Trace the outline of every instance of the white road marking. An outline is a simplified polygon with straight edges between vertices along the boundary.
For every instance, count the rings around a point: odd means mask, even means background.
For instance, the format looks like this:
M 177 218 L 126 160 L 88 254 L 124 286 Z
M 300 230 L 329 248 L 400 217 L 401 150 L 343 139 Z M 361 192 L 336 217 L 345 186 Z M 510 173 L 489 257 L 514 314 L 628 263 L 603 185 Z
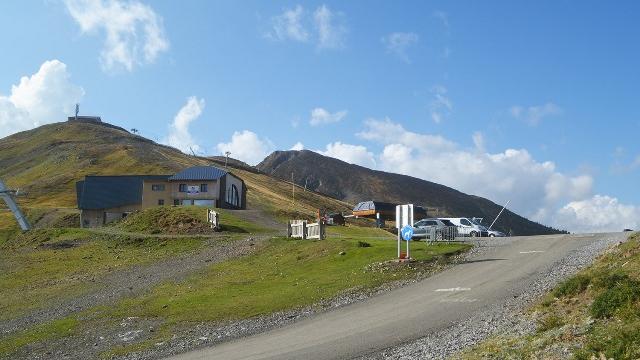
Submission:
M 544 253 L 544 251 L 534 250 L 532 251 L 520 251 L 520 254 L 524 254 L 537 253 Z
M 454 298 L 453 299 L 449 298 L 444 298 L 446 299 L 440 299 L 439 302 L 444 303 L 470 303 L 478 301 L 478 299 L 472 298 L 471 299 L 463 298 L 458 299 Z
M 452 292 L 465 291 L 469 291 L 472 289 L 468 288 L 455 287 L 455 288 L 437 289 L 436 288 L 435 292 Z

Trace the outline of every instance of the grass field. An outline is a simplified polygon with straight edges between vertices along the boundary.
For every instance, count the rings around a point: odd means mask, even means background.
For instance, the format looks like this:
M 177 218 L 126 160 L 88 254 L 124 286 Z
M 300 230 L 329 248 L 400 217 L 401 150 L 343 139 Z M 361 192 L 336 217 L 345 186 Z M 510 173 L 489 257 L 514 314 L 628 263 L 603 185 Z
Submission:
M 64 319 L 72 325 L 81 316 L 82 324 L 64 331 L 53 322 L 21 332 L 0 340 L 0 349 L 17 349 L 29 339 L 36 341 L 74 335 L 86 328 L 111 327 L 128 318 L 137 318 L 157 324 L 157 330 L 152 337 L 112 348 L 105 352 L 105 356 L 141 350 L 167 339 L 191 324 L 204 322 L 213 323 L 243 319 L 311 305 L 330 299 L 346 291 L 365 291 L 391 281 L 415 277 L 418 272 L 426 272 L 434 261 L 466 250 L 469 246 L 462 244 L 444 244 L 429 246 L 422 242 L 412 242 L 412 256 L 419 260 L 411 265 L 387 262 L 395 257 L 396 251 L 395 237 L 385 231 L 372 228 L 344 227 L 330 227 L 329 239 L 321 241 L 297 240 L 282 238 L 273 238 L 258 252 L 252 255 L 212 265 L 179 282 L 166 282 L 154 288 L 146 295 L 124 299 L 114 306 L 94 308 Z M 52 259 L 50 264 L 65 263 L 70 264 L 54 271 L 69 274 L 73 272 L 95 274 L 99 269 L 89 269 L 82 258 L 88 254 L 80 252 L 64 259 Z M 105 249 L 91 249 L 92 253 L 104 254 L 98 260 L 106 266 L 114 266 L 114 259 L 110 241 L 104 241 Z M 12 274 L 1 292 L 18 293 L 17 284 L 25 284 Z M 65 232 L 56 237 L 56 242 L 83 237 L 77 232 Z M 139 257 L 145 254 L 135 253 L 136 247 L 127 247 L 126 252 L 134 252 L 117 260 L 129 264 L 128 256 Z M 38 275 L 32 272 L 25 281 L 33 281 Z M 32 290 L 34 297 L 41 297 L 40 290 Z M 172 251 L 190 251 L 185 248 Z M 196 240 L 191 246 L 199 246 Z M 47 335 L 45 329 L 52 329 Z M 37 261 L 46 261 L 43 257 Z M 44 243 L 39 240 L 33 243 Z
M 457 244 L 444 244 L 429 246 L 421 242 L 412 243 L 413 255 L 418 261 L 417 267 L 394 263 L 379 264 L 395 257 L 396 245 L 393 235 L 379 229 L 347 228 L 331 227 L 329 233 L 340 233 L 344 237 L 318 241 L 308 241 L 274 238 L 264 250 L 250 257 L 213 265 L 204 272 L 178 283 L 170 282 L 157 287 L 148 295 L 138 298 L 125 300 L 115 309 L 106 310 L 99 316 L 115 320 L 130 317 L 138 317 L 160 321 L 165 329 L 156 338 L 145 340 L 147 345 L 163 340 L 172 333 L 171 327 L 204 321 L 211 322 L 243 319 L 306 306 L 330 299 L 345 291 L 354 291 L 370 289 L 387 282 L 415 276 L 422 266 L 428 264 L 439 256 L 450 255 L 466 250 L 469 245 Z M 137 344 L 129 349 L 139 349 L 144 346 Z
M 176 235 L 187 234 L 211 234 L 212 230 L 207 220 L 207 208 L 198 206 L 190 207 L 153 207 L 130 215 L 121 221 L 112 225 L 115 228 L 129 232 L 152 234 L 172 234 Z M 224 209 L 215 209 L 220 215 L 221 231 L 226 232 L 251 234 L 269 232 L 269 230 L 262 227 L 257 224 L 247 221 L 236 216 Z
M 102 234 L 80 229 L 46 229 L 32 231 L 12 237 L 0 247 L 0 295 L 0 316 L 2 320 L 19 316 L 30 310 L 45 306 L 48 302 L 78 295 L 84 292 L 93 285 L 92 279 L 116 270 L 194 251 L 204 245 L 204 240 L 199 238 L 163 239 L 132 237 L 122 235 Z
M 640 359 L 640 234 L 635 234 L 626 242 L 616 247 L 599 258 L 593 265 L 561 283 L 550 292 L 536 305 L 530 309 L 528 315 L 538 323 L 536 333 L 521 337 L 499 335 L 485 341 L 478 346 L 465 352 L 461 357 L 466 359 L 488 358 L 539 359 L 571 358 L 580 360 L 601 359 Z

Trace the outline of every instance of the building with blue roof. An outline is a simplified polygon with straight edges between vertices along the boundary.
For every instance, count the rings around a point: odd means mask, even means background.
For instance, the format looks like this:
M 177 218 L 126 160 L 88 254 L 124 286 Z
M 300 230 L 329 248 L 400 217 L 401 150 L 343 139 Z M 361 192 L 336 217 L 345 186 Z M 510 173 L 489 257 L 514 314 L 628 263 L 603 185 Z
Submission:
M 76 190 L 78 207 L 81 212 L 81 227 L 97 227 L 125 217 L 132 212 L 156 206 L 202 206 L 235 209 L 246 209 L 246 187 L 243 180 L 224 170 L 211 166 L 197 166 L 185 169 L 173 175 L 133 175 L 111 176 L 86 176 L 85 179 L 76 183 Z

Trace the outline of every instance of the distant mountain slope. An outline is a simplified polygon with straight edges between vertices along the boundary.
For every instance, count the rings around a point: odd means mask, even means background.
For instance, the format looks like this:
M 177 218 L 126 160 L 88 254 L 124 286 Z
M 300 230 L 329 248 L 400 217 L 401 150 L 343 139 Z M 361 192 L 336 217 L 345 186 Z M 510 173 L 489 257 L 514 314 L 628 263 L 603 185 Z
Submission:
M 22 132 L 0 139 L 0 177 L 11 187 L 19 189 L 27 195 L 19 198 L 22 205 L 30 207 L 76 207 L 75 183 L 86 175 L 171 174 L 190 166 L 199 165 L 212 165 L 224 168 L 224 157 L 209 158 L 189 156 L 174 148 L 158 144 L 150 140 L 105 123 L 63 122 L 45 125 L 35 129 Z M 283 217 L 292 216 L 297 213 L 314 215 L 319 207 L 343 211 L 350 209 L 350 205 L 317 193 L 297 191 L 295 204 L 291 200 L 292 185 L 261 173 L 254 168 L 233 159 L 229 159 L 229 170 L 243 179 L 248 187 L 247 199 L 249 208 L 261 208 Z
M 485 224 L 491 223 L 502 207 L 481 197 L 466 194 L 442 185 L 408 176 L 372 170 L 361 166 L 351 164 L 307 150 L 300 151 L 275 151 L 256 166 L 261 171 L 283 179 L 291 179 L 292 172 L 296 183 L 309 189 L 352 203 L 367 200 L 374 200 L 398 203 L 412 203 L 430 208 L 430 213 L 437 216 L 456 216 L 483 217 Z M 556 230 L 531 221 L 506 209 L 493 227 L 506 232 L 512 230 L 514 234 L 525 235 L 558 233 Z

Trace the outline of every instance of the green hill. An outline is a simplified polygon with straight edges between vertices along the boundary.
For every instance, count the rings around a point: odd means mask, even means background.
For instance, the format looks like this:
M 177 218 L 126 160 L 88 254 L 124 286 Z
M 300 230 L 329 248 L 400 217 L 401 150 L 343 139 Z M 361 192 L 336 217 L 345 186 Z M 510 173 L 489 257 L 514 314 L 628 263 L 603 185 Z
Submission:
M 105 123 L 62 122 L 45 125 L 35 129 L 18 133 L 0 140 L 0 176 L 10 188 L 19 188 L 23 195 L 18 199 L 25 208 L 55 208 L 76 206 L 75 183 L 86 175 L 171 174 L 190 166 L 201 165 L 224 166 L 224 159 L 189 156 L 174 148 L 162 145 L 140 136 L 132 134 L 125 130 Z M 229 161 L 229 170 L 243 179 L 248 187 L 248 208 L 263 209 L 281 218 L 296 216 L 312 217 L 320 207 L 338 211 L 348 211 L 351 205 L 314 192 L 297 189 L 295 204 L 292 200 L 292 188 L 291 184 L 263 174 L 241 162 Z

